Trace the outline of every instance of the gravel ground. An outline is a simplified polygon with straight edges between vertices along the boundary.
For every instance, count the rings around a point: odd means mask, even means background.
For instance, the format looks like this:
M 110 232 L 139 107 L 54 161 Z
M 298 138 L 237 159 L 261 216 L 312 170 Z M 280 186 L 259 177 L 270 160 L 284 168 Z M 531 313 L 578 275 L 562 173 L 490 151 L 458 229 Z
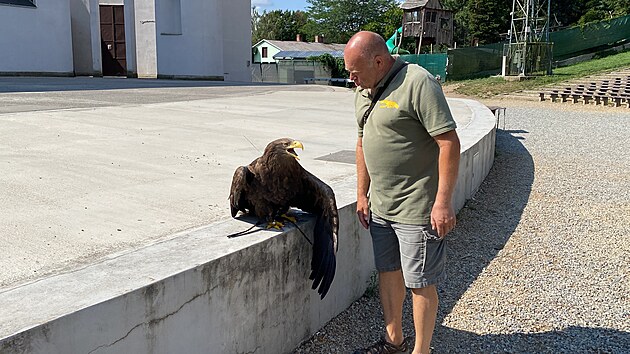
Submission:
M 624 108 L 598 107 L 516 101 L 490 102 L 508 107 L 505 129 L 497 132 L 496 158 L 492 170 L 476 194 L 458 214 L 458 226 L 449 236 L 448 281 L 439 287 L 440 305 L 432 353 L 630 353 L 630 111 Z M 378 296 L 372 289 L 298 348 L 293 353 L 348 353 L 379 338 L 384 330 Z M 409 294 L 404 311 L 405 335 L 413 335 Z

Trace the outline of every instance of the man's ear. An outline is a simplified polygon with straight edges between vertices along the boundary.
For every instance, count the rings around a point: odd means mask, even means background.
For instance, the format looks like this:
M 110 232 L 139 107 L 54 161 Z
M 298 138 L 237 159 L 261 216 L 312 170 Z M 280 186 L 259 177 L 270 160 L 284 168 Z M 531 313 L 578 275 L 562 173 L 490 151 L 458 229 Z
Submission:
M 384 63 L 383 57 L 380 55 L 376 55 L 374 58 L 374 62 L 379 69 L 383 67 Z

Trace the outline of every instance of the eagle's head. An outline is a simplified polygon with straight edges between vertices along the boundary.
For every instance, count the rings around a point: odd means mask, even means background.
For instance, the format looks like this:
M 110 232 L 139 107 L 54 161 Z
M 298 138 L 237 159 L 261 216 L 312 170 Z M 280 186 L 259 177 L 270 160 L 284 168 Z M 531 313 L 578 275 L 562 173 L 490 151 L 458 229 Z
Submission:
M 301 142 L 288 138 L 280 138 L 269 143 L 265 149 L 264 155 L 273 154 L 279 157 L 284 157 L 288 155 L 296 160 L 300 160 L 295 150 L 297 148 L 304 149 L 303 145 Z

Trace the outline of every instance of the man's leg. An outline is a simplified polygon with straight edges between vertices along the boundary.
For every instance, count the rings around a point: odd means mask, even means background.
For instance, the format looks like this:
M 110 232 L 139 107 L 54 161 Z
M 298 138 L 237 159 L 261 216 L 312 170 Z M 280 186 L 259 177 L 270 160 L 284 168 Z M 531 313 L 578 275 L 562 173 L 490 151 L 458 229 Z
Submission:
M 403 278 L 401 270 L 385 272 L 379 272 L 379 292 L 384 315 L 384 319 L 387 335 L 386 340 L 391 343 L 397 345 L 401 345 L 404 339 L 402 327 L 402 310 L 406 292 Z
M 431 340 L 434 331 L 437 314 L 438 302 L 438 297 L 436 287 L 434 284 L 423 288 L 412 289 L 414 328 L 415 326 L 416 338 L 413 354 L 429 354 Z

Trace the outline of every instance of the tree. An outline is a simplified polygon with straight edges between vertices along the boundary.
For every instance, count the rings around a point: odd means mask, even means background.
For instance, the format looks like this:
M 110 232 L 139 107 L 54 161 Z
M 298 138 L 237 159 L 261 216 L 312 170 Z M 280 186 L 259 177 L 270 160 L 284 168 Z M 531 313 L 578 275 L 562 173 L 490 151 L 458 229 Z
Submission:
M 262 39 L 283 40 L 295 40 L 297 34 L 300 33 L 300 28 L 304 26 L 307 22 L 307 16 L 305 12 L 301 11 L 279 10 L 274 10 L 269 12 L 265 11 L 260 15 L 254 7 L 252 15 L 252 43 L 256 43 Z
M 455 18 L 459 26 L 463 27 L 463 31 L 456 33 L 460 36 L 464 36 L 457 39 L 471 45 L 475 40 L 480 44 L 494 43 L 501 40 L 501 34 L 507 33 L 510 28 L 511 14 L 511 5 L 507 1 L 495 0 L 468 0 L 460 12 L 456 14 Z
M 355 33 L 361 30 L 372 30 L 387 38 L 392 35 L 394 30 L 401 26 L 402 18 L 402 12 L 396 13 L 400 9 L 397 0 L 308 0 L 308 14 L 311 21 L 302 28 L 309 35 L 324 35 L 328 42 L 345 43 Z
M 628 14 L 630 9 L 630 0 L 591 0 L 586 3 L 586 12 L 582 15 L 578 21 L 579 26 L 590 22 L 608 19 Z

